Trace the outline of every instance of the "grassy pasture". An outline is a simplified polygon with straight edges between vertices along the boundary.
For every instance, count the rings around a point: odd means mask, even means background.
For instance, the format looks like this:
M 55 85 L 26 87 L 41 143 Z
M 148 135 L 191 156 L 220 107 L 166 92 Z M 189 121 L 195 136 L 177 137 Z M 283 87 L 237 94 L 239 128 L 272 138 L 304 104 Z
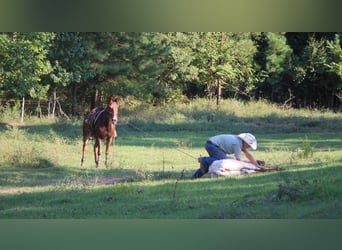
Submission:
M 244 103 L 234 100 L 225 100 L 220 107 L 210 106 L 203 99 L 186 104 L 171 104 L 165 107 L 151 107 L 145 104 L 121 106 L 118 131 L 119 138 L 111 149 L 110 164 L 109 168 L 105 168 L 103 160 L 99 169 L 95 169 L 91 140 L 87 151 L 85 168 L 80 168 L 81 150 L 81 121 L 76 119 L 72 121 L 30 118 L 24 126 L 0 126 L 0 218 L 265 218 L 342 218 L 342 117 L 340 113 L 305 110 L 284 110 L 276 106 L 261 101 L 249 103 Z M 256 158 L 263 159 L 270 165 L 279 165 L 285 167 L 286 171 L 244 176 L 211 179 L 207 176 L 197 180 L 190 180 L 191 175 L 199 167 L 196 159 L 200 154 L 206 155 L 203 145 L 207 137 L 220 133 L 238 133 L 247 131 L 254 133 L 258 140 L 258 150 L 253 152 Z M 7 122 L 5 116 L 0 122 Z

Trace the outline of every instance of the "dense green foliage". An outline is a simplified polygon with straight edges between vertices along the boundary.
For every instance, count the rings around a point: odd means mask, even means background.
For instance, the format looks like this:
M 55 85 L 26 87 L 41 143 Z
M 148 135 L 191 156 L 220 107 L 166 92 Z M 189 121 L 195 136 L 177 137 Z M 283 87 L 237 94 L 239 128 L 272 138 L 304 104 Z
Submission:
M 49 113 L 53 114 L 57 102 L 61 103 L 67 114 L 77 115 L 100 103 L 110 93 L 158 104 L 173 101 L 182 101 L 196 97 L 206 97 L 212 100 L 216 98 L 219 105 L 221 98 L 233 97 L 252 101 L 261 98 L 295 107 L 329 108 L 337 110 L 341 109 L 342 83 L 342 62 L 341 33 L 293 33 L 247 32 L 240 33 L 226 32 L 172 32 L 166 33 L 156 32 L 152 33 L 102 32 L 93 33 L 71 32 L 49 33 L 40 32 L 32 33 L 0 33 L 0 91 L 2 103 L 29 98 L 52 103 Z

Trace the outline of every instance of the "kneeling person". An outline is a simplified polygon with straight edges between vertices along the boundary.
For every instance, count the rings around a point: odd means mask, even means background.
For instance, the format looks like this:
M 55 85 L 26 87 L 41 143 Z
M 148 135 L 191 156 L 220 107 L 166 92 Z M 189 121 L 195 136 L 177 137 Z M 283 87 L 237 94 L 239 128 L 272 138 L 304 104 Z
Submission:
M 258 168 L 263 169 L 263 168 L 259 163 L 252 155 L 247 149 L 251 148 L 256 151 L 257 147 L 257 142 L 255 136 L 249 133 L 242 133 L 238 135 L 226 134 L 222 134 L 214 136 L 208 139 L 205 144 L 205 148 L 209 155 L 209 157 L 200 157 L 198 160 L 200 164 L 200 168 L 193 174 L 192 178 L 199 178 L 209 171 L 209 167 L 215 160 L 230 159 L 235 159 L 239 161 L 243 161 L 241 157 L 241 152 L 243 152 L 248 160 L 247 162 L 251 163 Z M 227 155 L 234 154 L 234 158 Z

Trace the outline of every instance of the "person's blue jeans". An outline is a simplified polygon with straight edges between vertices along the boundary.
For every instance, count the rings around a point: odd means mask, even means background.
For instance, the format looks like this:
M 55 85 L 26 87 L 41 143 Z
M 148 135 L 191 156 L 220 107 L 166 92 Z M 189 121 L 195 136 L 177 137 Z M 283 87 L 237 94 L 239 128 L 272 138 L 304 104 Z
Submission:
M 205 145 L 205 148 L 209 155 L 209 157 L 212 157 L 218 159 L 216 160 L 225 159 L 229 158 L 223 150 L 209 141 L 207 141 Z
M 229 158 L 224 151 L 217 146 L 212 143 L 208 141 L 207 141 L 205 145 L 205 148 L 209 155 L 209 157 L 202 157 L 199 159 L 205 171 L 204 173 L 201 169 L 199 169 L 193 174 L 192 178 L 199 178 L 203 176 L 204 174 L 208 172 L 209 168 L 210 165 L 216 160 L 227 159 Z

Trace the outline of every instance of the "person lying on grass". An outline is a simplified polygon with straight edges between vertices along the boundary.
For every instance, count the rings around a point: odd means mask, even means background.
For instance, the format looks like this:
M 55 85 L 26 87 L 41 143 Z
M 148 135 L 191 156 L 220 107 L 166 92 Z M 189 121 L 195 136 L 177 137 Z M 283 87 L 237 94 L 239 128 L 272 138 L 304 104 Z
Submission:
M 208 172 L 210 166 L 215 160 L 230 159 L 235 159 L 228 155 L 232 153 L 237 161 L 243 161 L 241 157 L 241 153 L 242 151 L 248 160 L 248 162 L 254 165 L 261 170 L 265 169 L 262 165 L 262 161 L 257 161 L 247 149 L 251 148 L 256 151 L 257 147 L 257 141 L 254 135 L 247 133 L 242 133 L 238 135 L 224 134 L 216 135 L 208 139 L 205 144 L 205 148 L 209 155 L 209 157 L 199 157 L 198 162 L 200 163 L 200 167 L 192 176 L 192 178 L 199 178 Z

